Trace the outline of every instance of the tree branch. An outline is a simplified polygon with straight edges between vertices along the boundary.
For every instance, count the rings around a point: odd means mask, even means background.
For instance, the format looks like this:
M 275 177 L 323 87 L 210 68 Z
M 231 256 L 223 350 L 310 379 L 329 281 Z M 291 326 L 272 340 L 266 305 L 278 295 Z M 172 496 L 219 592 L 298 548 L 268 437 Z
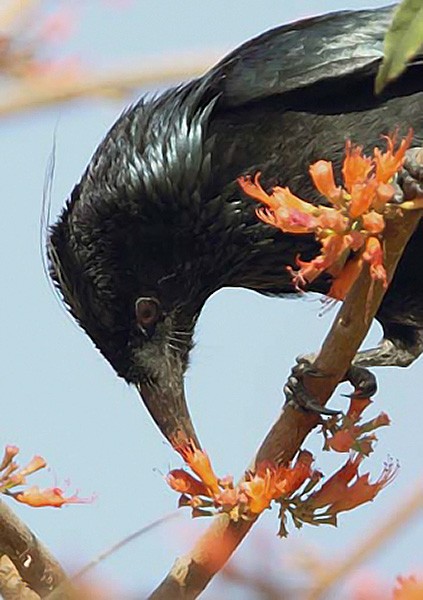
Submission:
M 16 568 L 22 580 L 35 592 L 42 598 L 48 595 L 58 585 L 67 581 L 67 577 L 60 565 L 45 547 L 30 530 L 14 513 L 4 502 L 0 500 L 0 555 L 6 555 L 12 562 Z M 65 585 L 63 600 L 68 598 Z
M 344 375 L 364 338 L 383 298 L 384 290 L 379 282 L 374 285 L 373 292 L 369 301 L 370 276 L 367 267 L 362 272 L 339 311 L 332 327 L 323 344 L 314 364 L 324 377 L 314 378 L 308 377 L 305 382 L 308 389 L 320 403 L 324 405 Z M 150 600 L 191 600 L 198 597 L 212 578 L 223 566 L 250 530 L 256 520 L 233 522 L 226 514 L 218 516 L 188 554 L 177 559 L 170 572 L 155 591 L 150 595 Z M 313 414 L 300 411 L 287 404 L 283 409 L 281 415 L 268 434 L 258 451 L 253 463 L 269 460 L 280 464 L 286 463 L 292 459 L 308 434 L 319 422 L 319 417 Z M 403 251 L 422 215 L 422 211 L 405 212 L 402 218 L 389 219 L 385 234 L 385 265 L 390 282 Z

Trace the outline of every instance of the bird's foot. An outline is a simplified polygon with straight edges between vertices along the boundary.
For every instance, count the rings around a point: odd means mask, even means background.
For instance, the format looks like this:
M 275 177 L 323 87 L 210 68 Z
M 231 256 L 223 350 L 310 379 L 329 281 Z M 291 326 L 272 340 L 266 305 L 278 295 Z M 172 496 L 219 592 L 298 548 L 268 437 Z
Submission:
M 423 197 L 423 165 L 420 161 L 421 152 L 421 148 L 412 148 L 407 151 L 403 167 L 399 173 L 395 182 L 393 185 L 395 189 L 394 195 L 390 202 L 394 204 L 400 204 L 405 201 L 413 199 L 417 197 Z
M 330 416 L 338 415 L 341 412 L 321 406 L 307 389 L 304 383 L 304 375 L 312 377 L 323 377 L 324 375 L 313 366 L 315 355 L 311 355 L 298 356 L 296 360 L 297 364 L 292 369 L 287 381 L 283 389 L 286 400 L 286 404 L 292 405 L 299 409 L 316 414 Z
M 317 401 L 307 389 L 304 383 L 304 375 L 312 377 L 324 377 L 325 375 L 319 371 L 313 366 L 315 355 L 311 355 L 298 356 L 297 363 L 293 368 L 286 384 L 283 389 L 286 399 L 286 403 L 294 406 L 302 410 L 320 415 L 333 416 L 341 414 L 341 411 L 330 409 L 320 405 Z M 365 368 L 351 365 L 344 377 L 343 381 L 348 381 L 354 386 L 354 392 L 347 397 L 354 398 L 368 398 L 374 395 L 377 390 L 377 384 L 375 376 Z

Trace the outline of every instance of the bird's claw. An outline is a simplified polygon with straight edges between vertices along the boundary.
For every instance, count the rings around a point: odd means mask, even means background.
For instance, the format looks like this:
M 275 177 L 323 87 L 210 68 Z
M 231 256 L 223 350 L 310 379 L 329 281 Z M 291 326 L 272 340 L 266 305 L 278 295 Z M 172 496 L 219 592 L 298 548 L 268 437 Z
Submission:
M 358 399 L 369 398 L 375 395 L 377 391 L 377 381 L 375 376 L 372 372 L 365 368 L 354 365 L 351 365 L 346 374 L 345 379 L 353 385 L 354 391 L 350 394 L 344 395 L 352 399 Z
M 286 403 L 293 405 L 300 409 L 321 415 L 332 416 L 342 414 L 341 411 L 330 409 L 320 405 L 305 387 L 303 379 L 305 375 L 313 377 L 324 377 L 325 375 L 313 366 L 315 355 L 305 355 L 296 358 L 297 363 L 293 368 L 289 377 L 283 389 L 286 399 Z M 369 398 L 375 394 L 377 390 L 377 384 L 376 377 L 367 368 L 351 365 L 344 377 L 344 381 L 348 381 L 354 386 L 354 392 L 346 396 L 353 399 Z
M 304 384 L 303 377 L 305 375 L 313 377 L 324 377 L 324 374 L 317 370 L 313 365 L 314 355 L 305 355 L 296 358 L 297 363 L 293 368 L 283 389 L 287 403 L 305 411 L 320 415 L 333 416 L 340 414 L 340 411 L 327 408 L 319 404 L 313 396 L 309 393 Z
M 389 202 L 395 204 L 400 204 L 405 201 L 413 199 L 417 197 L 423 197 L 423 165 L 419 162 L 418 157 L 421 150 L 420 148 L 412 148 L 407 151 L 403 167 L 399 173 L 393 185 L 395 192 L 393 197 Z

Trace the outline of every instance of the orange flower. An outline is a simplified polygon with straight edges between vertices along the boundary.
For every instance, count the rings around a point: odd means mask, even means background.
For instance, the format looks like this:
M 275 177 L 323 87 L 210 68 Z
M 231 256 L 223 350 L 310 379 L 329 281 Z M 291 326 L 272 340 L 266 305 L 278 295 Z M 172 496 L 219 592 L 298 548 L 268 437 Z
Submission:
M 344 494 L 335 502 L 331 505 L 331 512 L 335 514 L 353 509 L 362 504 L 373 500 L 379 492 L 395 478 L 399 467 L 396 463 L 386 464 L 381 475 L 374 483 L 370 483 L 369 479 L 370 475 L 368 473 L 357 478 L 353 484 L 347 487 Z
M 302 486 L 306 479 L 311 478 L 314 472 L 312 468 L 313 460 L 313 456 L 309 451 L 301 450 L 294 466 L 285 468 L 285 472 L 281 478 L 276 484 L 281 496 L 288 497 Z
M 261 172 L 257 172 L 254 178 L 254 183 L 250 176 L 238 178 L 238 183 L 246 194 L 265 204 L 266 208 L 259 208 L 256 212 L 261 220 L 279 228 L 283 231 L 289 233 L 311 233 L 316 227 L 318 222 L 315 216 L 316 212 L 316 208 L 311 204 L 304 201 L 292 194 L 288 188 L 275 187 L 270 196 L 264 191 L 259 182 Z
M 387 464 L 384 469 L 378 480 L 374 483 L 369 483 L 369 473 L 358 477 L 358 468 L 363 459 L 362 455 L 358 454 L 353 458 L 348 459 L 344 466 L 325 482 L 320 489 L 310 495 L 307 501 L 313 509 L 328 507 L 328 512 L 333 515 L 352 509 L 368 501 L 372 501 L 381 490 L 392 481 L 396 474 L 398 469 L 396 464 Z M 351 482 L 355 477 L 355 482 Z
M 299 455 L 296 463 L 292 466 L 286 467 L 273 465 L 272 463 L 265 462 L 258 465 L 255 473 L 250 473 L 248 480 L 240 485 L 240 488 L 248 498 L 248 507 L 251 513 L 258 514 L 270 506 L 271 501 L 283 497 L 288 497 L 304 484 L 306 479 L 310 478 L 313 472 L 311 467 L 313 460 L 311 453 L 303 450 Z
M 354 183 L 351 187 L 351 198 L 349 208 L 349 214 L 354 219 L 363 215 L 370 207 L 375 196 L 378 185 L 375 179 L 370 179 L 364 182 Z
M 4 455 L 0 465 L 0 471 L 2 471 L 7 467 L 8 467 L 14 458 L 19 452 L 19 448 L 16 446 L 10 445 L 6 445 Z
M 362 146 L 353 146 L 350 140 L 346 142 L 343 166 L 344 188 L 336 186 L 332 162 L 321 160 L 310 166 L 310 174 L 317 190 L 331 202 L 334 207 L 329 207 L 306 202 L 296 196 L 287 188 L 275 187 L 269 195 L 259 184 L 259 172 L 253 177 L 241 177 L 238 181 L 244 192 L 263 204 L 256 212 L 261 220 L 287 233 L 298 234 L 313 233 L 322 246 L 322 253 L 307 263 L 296 258 L 299 270 L 295 271 L 289 267 L 296 288 L 301 289 L 326 271 L 335 279 L 328 296 L 343 300 L 361 270 L 361 258 L 370 263 L 370 271 L 373 281 L 380 280 L 386 288 L 386 273 L 382 261 L 383 255 L 379 238 L 385 227 L 384 211 L 386 203 L 390 201 L 394 193 L 394 189 L 390 182 L 393 176 L 401 167 L 412 138 L 411 130 L 395 152 L 396 135 L 388 136 L 386 153 L 375 149 L 373 158 L 365 157 Z M 359 256 L 353 264 L 343 267 L 349 257 L 350 251 L 358 252 Z M 370 299 L 374 287 L 369 292 Z
M 221 491 L 214 499 L 215 503 L 220 506 L 227 510 L 233 508 L 241 503 L 246 504 L 248 503 L 248 499 L 245 493 L 238 487 L 234 488 L 227 488 Z
M 220 491 L 218 480 L 212 468 L 210 460 L 207 454 L 203 451 L 195 447 L 194 442 L 191 440 L 189 444 L 175 448 L 181 455 L 187 464 L 213 494 L 218 494 Z
M 359 466 L 364 457 L 358 454 L 354 458 L 349 458 L 345 464 L 320 487 L 320 489 L 312 493 L 309 499 L 310 504 L 315 508 L 321 508 L 330 505 L 339 500 L 348 492 L 348 484 L 357 474 Z
M 188 494 L 196 496 L 199 495 L 207 496 L 209 492 L 207 487 L 204 484 L 182 469 L 173 469 L 165 478 L 166 481 L 171 488 L 176 491 L 183 494 Z
M 263 476 L 255 475 L 251 476 L 250 480 L 241 484 L 242 491 L 245 493 L 248 498 L 248 507 L 251 513 L 255 514 L 259 514 L 269 507 L 271 502 L 274 498 L 277 491 L 274 485 L 274 477 L 272 472 L 269 469 Z
M 296 273 L 288 266 L 288 270 L 292 272 L 294 285 L 298 288 L 304 287 L 308 283 L 310 283 L 325 271 L 327 271 L 335 276 L 341 272 L 351 246 L 355 240 L 354 236 L 348 235 L 332 234 L 321 240 L 322 247 L 322 251 L 320 255 L 308 262 L 302 261 L 297 256 L 296 263 L 300 268 Z
M 397 132 L 395 132 L 391 135 L 384 137 L 387 143 L 387 150 L 384 154 L 377 148 L 374 149 L 375 177 L 377 181 L 381 183 L 388 183 L 403 165 L 405 158 L 405 153 L 410 146 L 413 138 L 413 130 L 410 129 L 405 139 L 402 139 L 398 148 L 396 151 L 394 150 L 397 139 Z
M 347 260 L 341 272 L 333 281 L 327 296 L 336 300 L 344 300 L 349 291 L 361 272 L 363 263 L 362 258 L 358 256 L 351 259 Z
M 39 456 L 34 456 L 32 460 L 29 462 L 27 466 L 22 469 L 21 468 L 20 474 L 24 476 L 30 475 L 31 474 L 47 466 L 47 464 L 43 457 Z
M 342 198 L 342 192 L 341 188 L 336 186 L 334 178 L 332 163 L 329 161 L 320 160 L 310 166 L 309 172 L 315 186 L 320 193 L 327 198 L 334 204 L 339 204 Z
M 349 452 L 353 447 L 356 442 L 356 437 L 354 428 L 347 429 L 340 429 L 339 431 L 335 432 L 333 436 L 326 440 L 325 449 L 330 449 L 340 453 Z
M 384 210 L 386 205 L 392 198 L 395 192 L 394 188 L 391 184 L 379 183 L 376 189 L 376 194 L 374 199 L 372 203 L 372 206 L 375 210 L 382 211 Z
M 354 185 L 364 183 L 371 171 L 373 166 L 371 158 L 362 155 L 363 146 L 352 146 L 351 140 L 347 140 L 345 148 L 345 157 L 342 170 L 345 187 L 348 192 L 351 193 Z
M 397 577 L 396 587 L 393 592 L 393 600 L 421 600 L 423 597 L 423 581 L 418 581 L 415 576 L 403 577 Z
M 362 221 L 364 229 L 369 232 L 375 234 L 379 234 L 384 230 L 385 226 L 385 220 L 383 216 L 375 211 L 371 211 L 367 213 L 362 215 Z
M 340 234 L 344 233 L 348 228 L 349 223 L 347 217 L 343 216 L 339 211 L 335 209 L 322 206 L 318 207 L 320 214 L 317 218 L 318 226 L 321 230 L 326 230 L 329 235 L 333 233 Z
M 42 490 L 37 486 L 34 486 L 22 492 L 10 493 L 16 500 L 24 504 L 34 507 L 45 507 L 47 506 L 61 508 L 64 504 L 83 503 L 88 503 L 93 501 L 93 498 L 87 499 L 79 498 L 76 494 L 65 498 L 63 490 L 57 487 L 53 488 L 49 488 Z
M 348 410 L 345 416 L 353 422 L 357 422 L 360 418 L 365 409 L 373 402 L 368 398 L 356 398 L 352 397 L 350 401 L 350 405 Z
M 386 271 L 383 262 L 383 252 L 381 244 L 378 238 L 371 236 L 366 241 L 365 250 L 362 255 L 364 260 L 368 262 L 370 266 L 370 274 L 373 280 L 380 280 L 385 289 L 388 284 Z

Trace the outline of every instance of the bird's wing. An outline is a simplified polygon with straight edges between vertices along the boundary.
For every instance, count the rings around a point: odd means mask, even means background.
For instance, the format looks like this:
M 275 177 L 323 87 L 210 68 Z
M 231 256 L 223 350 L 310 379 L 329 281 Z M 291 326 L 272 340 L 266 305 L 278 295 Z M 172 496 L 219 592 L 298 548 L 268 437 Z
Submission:
M 214 90 L 221 94 L 221 102 L 227 106 L 236 106 L 274 95 L 286 94 L 317 83 L 361 73 L 374 73 L 383 55 L 383 39 L 392 17 L 393 6 L 370 10 L 337 12 L 296 22 L 273 29 L 253 39 L 232 52 L 206 74 L 202 81 L 208 90 Z

